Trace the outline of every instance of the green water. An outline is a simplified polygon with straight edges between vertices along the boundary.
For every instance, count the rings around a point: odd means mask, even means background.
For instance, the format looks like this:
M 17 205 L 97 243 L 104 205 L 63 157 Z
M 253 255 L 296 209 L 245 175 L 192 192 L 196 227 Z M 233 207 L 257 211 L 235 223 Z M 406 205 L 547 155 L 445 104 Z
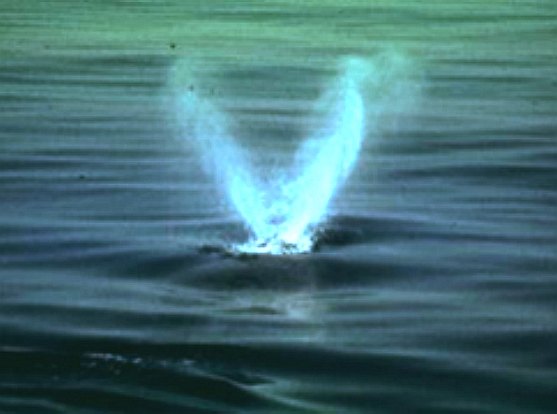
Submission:
M 553 413 L 557 411 L 557 308 L 557 1 L 251 1 L 0 1 L 0 413 Z M 333 200 L 316 252 L 303 256 L 241 259 L 220 254 L 227 245 L 244 242 L 248 235 L 238 215 L 227 204 L 187 134 L 180 134 L 171 96 L 180 88 L 193 88 L 230 118 L 230 130 L 238 145 L 248 150 L 261 177 L 272 177 L 291 160 L 295 148 L 323 122 L 313 103 L 335 78 L 337 63 L 347 55 L 387 63 L 365 104 L 371 109 L 384 102 L 368 133 L 353 175 Z

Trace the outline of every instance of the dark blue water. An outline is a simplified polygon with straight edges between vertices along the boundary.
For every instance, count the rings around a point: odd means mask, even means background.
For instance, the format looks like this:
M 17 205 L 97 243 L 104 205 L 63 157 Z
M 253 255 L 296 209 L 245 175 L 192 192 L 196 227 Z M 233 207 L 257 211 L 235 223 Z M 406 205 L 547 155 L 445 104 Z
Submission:
M 347 52 L 372 57 L 379 51 L 362 40 L 365 6 L 353 15 L 336 18 L 360 38 L 340 37 L 338 46 L 307 43 L 277 46 L 280 56 L 259 48 L 261 59 L 246 58 L 246 50 L 266 37 L 252 28 L 238 48 L 238 61 L 223 34 L 223 49 L 218 49 L 215 38 L 192 50 L 170 35 L 162 52 L 108 43 L 87 19 L 78 44 L 85 48 L 87 36 L 100 36 L 91 53 L 78 48 L 56 49 L 57 33 L 45 38 L 46 50 L 4 54 L 0 64 L 0 413 L 557 413 L 557 59 L 550 29 L 555 27 L 554 6 L 540 2 L 540 12 L 510 11 L 492 26 L 464 7 L 405 17 L 445 31 L 445 39 L 430 38 L 419 31 L 392 36 L 407 43 L 398 49 L 416 67 L 408 104 L 387 110 L 367 139 L 353 174 L 336 196 L 313 253 L 286 257 L 226 255 L 222 248 L 245 241 L 248 234 L 184 136 L 178 136 L 169 100 L 169 74 L 178 59 L 191 59 L 202 83 L 192 85 L 221 106 L 235 121 L 233 133 L 269 176 L 285 163 L 317 121 L 311 117 L 311 104 L 331 78 L 336 59 Z M 37 18 L 11 12 L 13 27 L 39 27 Z M 258 17 L 236 10 L 228 17 L 244 23 Z M 13 46 L 29 39 L 22 29 L 12 29 Z M 308 11 L 304 25 L 331 18 Z M 402 17 L 383 10 L 390 28 Z M 516 38 L 503 35 L 506 22 L 516 28 Z M 491 38 L 489 27 L 501 35 Z

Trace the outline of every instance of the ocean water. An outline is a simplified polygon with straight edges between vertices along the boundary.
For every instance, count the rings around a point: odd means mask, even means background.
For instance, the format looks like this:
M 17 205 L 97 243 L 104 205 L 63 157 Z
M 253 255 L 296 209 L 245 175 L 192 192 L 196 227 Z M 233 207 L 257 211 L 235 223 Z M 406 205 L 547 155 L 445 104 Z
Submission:
M 0 12 L 0 413 L 555 413 L 557 409 L 557 6 L 554 1 L 290 1 L 173 1 L 155 2 L 57 1 L 2 1 Z M 241 167 L 227 147 L 246 154 L 252 172 L 273 202 L 277 177 L 296 176 L 313 157 L 295 163 L 302 147 L 317 155 L 327 141 L 311 140 L 337 114 L 320 105 L 349 58 L 378 67 L 362 96 L 366 129 L 345 180 L 335 188 L 318 225 L 312 227 L 313 252 L 287 255 L 237 255 L 228 253 L 254 236 L 246 217 L 229 199 L 227 175 Z M 204 132 L 197 135 L 182 126 L 192 112 L 176 106 L 176 96 L 199 96 L 214 109 L 193 118 Z M 318 178 L 298 191 L 311 201 L 323 195 Z M 212 133 L 224 124 L 226 135 Z

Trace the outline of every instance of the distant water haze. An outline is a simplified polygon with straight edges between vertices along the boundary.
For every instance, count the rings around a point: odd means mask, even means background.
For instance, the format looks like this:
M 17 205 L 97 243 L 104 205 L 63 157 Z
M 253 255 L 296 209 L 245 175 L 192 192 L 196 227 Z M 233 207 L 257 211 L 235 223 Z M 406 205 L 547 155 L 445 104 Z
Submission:
M 391 105 L 401 105 L 416 89 L 407 89 L 404 99 L 389 100 L 398 85 L 407 78 L 408 62 L 391 52 L 374 58 L 346 57 L 338 61 L 337 76 L 330 80 L 321 96 L 314 104 L 313 112 L 319 117 L 320 126 L 298 146 L 289 166 L 262 172 L 267 165 L 257 168 L 252 159 L 252 152 L 231 135 L 231 119 L 206 96 L 193 87 L 195 75 L 189 72 L 187 62 L 179 62 L 174 68 L 171 80 L 179 133 L 185 145 L 192 145 L 201 159 L 207 173 L 211 175 L 230 206 L 241 218 L 250 234 L 248 242 L 232 245 L 232 251 L 247 253 L 281 254 L 304 253 L 312 251 L 318 227 L 327 217 L 329 205 L 356 165 L 363 142 L 367 135 L 374 135 L 380 115 Z

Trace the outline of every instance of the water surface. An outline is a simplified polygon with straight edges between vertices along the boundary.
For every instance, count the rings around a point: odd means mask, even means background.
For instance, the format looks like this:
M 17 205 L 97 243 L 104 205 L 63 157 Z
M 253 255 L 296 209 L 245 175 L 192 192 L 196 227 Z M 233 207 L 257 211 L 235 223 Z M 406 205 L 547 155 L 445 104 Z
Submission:
M 557 411 L 557 308 L 557 137 L 557 7 L 553 1 L 492 2 L 337 1 L 203 2 L 95 2 L 3 2 L 0 36 L 0 412 L 51 413 L 551 413 Z M 190 87 L 212 101 L 232 120 L 231 131 L 239 146 L 248 150 L 265 180 L 289 163 L 296 149 L 321 123 L 312 106 L 335 76 L 338 61 L 347 55 L 375 59 L 383 54 L 404 59 L 406 80 L 365 138 L 355 169 L 331 203 L 317 252 L 300 256 L 236 258 L 202 246 L 224 246 L 245 241 L 249 234 L 187 137 L 179 132 L 171 103 L 171 73 L 178 63 L 189 65 L 196 76 Z M 377 96 L 396 80 L 385 76 Z

